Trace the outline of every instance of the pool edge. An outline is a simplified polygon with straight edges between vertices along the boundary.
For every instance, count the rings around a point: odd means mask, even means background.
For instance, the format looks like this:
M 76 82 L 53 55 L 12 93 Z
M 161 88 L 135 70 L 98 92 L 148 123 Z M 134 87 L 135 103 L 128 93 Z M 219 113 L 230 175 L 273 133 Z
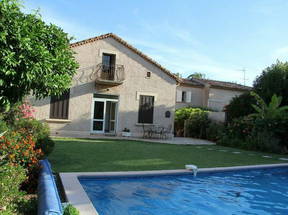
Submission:
M 124 171 L 116 172 L 79 172 L 63 173 L 59 173 L 64 189 L 65 194 L 68 201 L 71 204 L 79 210 L 80 214 L 87 215 L 99 215 L 96 209 L 93 205 L 87 194 L 80 183 L 78 179 L 80 177 L 95 177 L 93 178 L 102 177 L 118 177 L 149 176 L 172 175 L 187 174 L 191 174 L 191 170 L 181 169 L 176 170 L 163 170 L 141 171 L 130 171 L 122 172 Z M 198 172 L 200 173 L 219 172 L 241 170 L 263 169 L 267 168 L 288 167 L 288 163 L 282 163 L 280 164 L 274 164 L 254 165 L 242 166 L 226 167 L 204 168 L 199 168 Z

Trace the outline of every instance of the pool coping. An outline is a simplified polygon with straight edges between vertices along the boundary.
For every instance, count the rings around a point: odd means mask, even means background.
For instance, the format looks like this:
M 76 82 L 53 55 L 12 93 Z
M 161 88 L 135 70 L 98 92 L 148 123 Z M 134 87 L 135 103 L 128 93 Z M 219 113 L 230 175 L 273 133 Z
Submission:
M 99 215 L 97 211 L 94 207 L 87 194 L 80 183 L 78 179 L 80 177 L 91 177 L 95 178 L 116 177 L 124 177 L 147 176 L 175 175 L 187 174 L 191 174 L 192 170 L 182 169 L 176 170 L 163 170 L 141 171 L 129 171 L 123 172 L 125 171 L 115 172 L 81 172 L 61 173 L 59 174 L 63 185 L 65 194 L 68 202 L 79 210 L 80 214 L 87 215 Z M 288 167 L 288 163 L 282 163 L 278 164 L 272 164 L 256 165 L 240 166 L 226 167 L 204 168 L 199 168 L 197 173 L 207 173 L 220 172 L 240 170 L 244 170 L 263 169 L 267 168 Z

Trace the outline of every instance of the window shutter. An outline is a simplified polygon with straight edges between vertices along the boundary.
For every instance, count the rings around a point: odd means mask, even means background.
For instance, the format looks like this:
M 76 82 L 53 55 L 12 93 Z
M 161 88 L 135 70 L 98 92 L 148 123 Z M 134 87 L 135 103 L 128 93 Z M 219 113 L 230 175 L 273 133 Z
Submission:
M 70 90 L 69 90 L 65 92 L 60 96 L 51 96 L 50 107 L 50 118 L 53 119 L 68 119 L 69 105 Z
M 181 102 L 182 100 L 182 91 L 180 90 L 176 90 L 176 102 Z
M 191 103 L 191 98 L 192 94 L 191 91 L 187 91 L 186 100 L 187 103 Z
M 154 96 L 148 96 L 140 95 L 139 111 L 138 116 L 138 123 L 153 123 L 153 119 L 154 105 Z

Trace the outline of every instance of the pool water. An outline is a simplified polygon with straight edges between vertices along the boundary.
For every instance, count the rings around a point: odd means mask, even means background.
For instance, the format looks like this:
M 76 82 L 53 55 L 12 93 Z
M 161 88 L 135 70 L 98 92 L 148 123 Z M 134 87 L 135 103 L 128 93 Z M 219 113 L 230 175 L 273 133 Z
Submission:
M 84 188 L 97 211 L 101 215 L 195 215 L 216 215 L 251 214 L 264 215 L 268 214 L 279 215 L 288 215 L 288 168 L 274 168 L 272 169 L 267 169 L 243 171 L 237 171 L 214 173 L 200 173 L 196 178 L 191 175 L 164 176 L 121 178 L 79 178 L 80 182 Z

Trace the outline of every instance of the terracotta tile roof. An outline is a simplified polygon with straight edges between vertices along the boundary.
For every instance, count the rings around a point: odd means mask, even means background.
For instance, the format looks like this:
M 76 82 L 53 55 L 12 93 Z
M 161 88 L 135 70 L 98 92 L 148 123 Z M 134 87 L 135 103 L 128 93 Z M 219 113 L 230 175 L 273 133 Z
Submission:
M 181 82 L 181 84 L 185 84 L 199 87 L 203 87 L 206 85 L 201 82 L 197 81 L 196 81 L 192 79 L 182 79 Z
M 134 52 L 142 57 L 146 60 L 154 65 L 171 77 L 175 79 L 178 83 L 181 81 L 177 76 L 172 73 L 172 72 L 165 68 L 161 65 L 145 54 L 128 43 L 118 36 L 112 33 L 108 33 L 106 34 L 105 34 L 91 38 L 73 43 L 71 44 L 70 45 L 71 48 L 79 46 L 96 41 L 111 37 Z
M 213 87 L 217 88 L 230 89 L 244 91 L 248 91 L 252 89 L 251 87 L 245 86 L 240 84 L 229 82 L 219 81 L 215 80 L 205 79 L 194 78 L 192 79 L 182 79 L 182 83 L 189 83 L 193 85 L 193 84 L 198 83 L 201 85 L 202 82 L 203 87 L 205 84 L 209 84 L 213 89 Z

